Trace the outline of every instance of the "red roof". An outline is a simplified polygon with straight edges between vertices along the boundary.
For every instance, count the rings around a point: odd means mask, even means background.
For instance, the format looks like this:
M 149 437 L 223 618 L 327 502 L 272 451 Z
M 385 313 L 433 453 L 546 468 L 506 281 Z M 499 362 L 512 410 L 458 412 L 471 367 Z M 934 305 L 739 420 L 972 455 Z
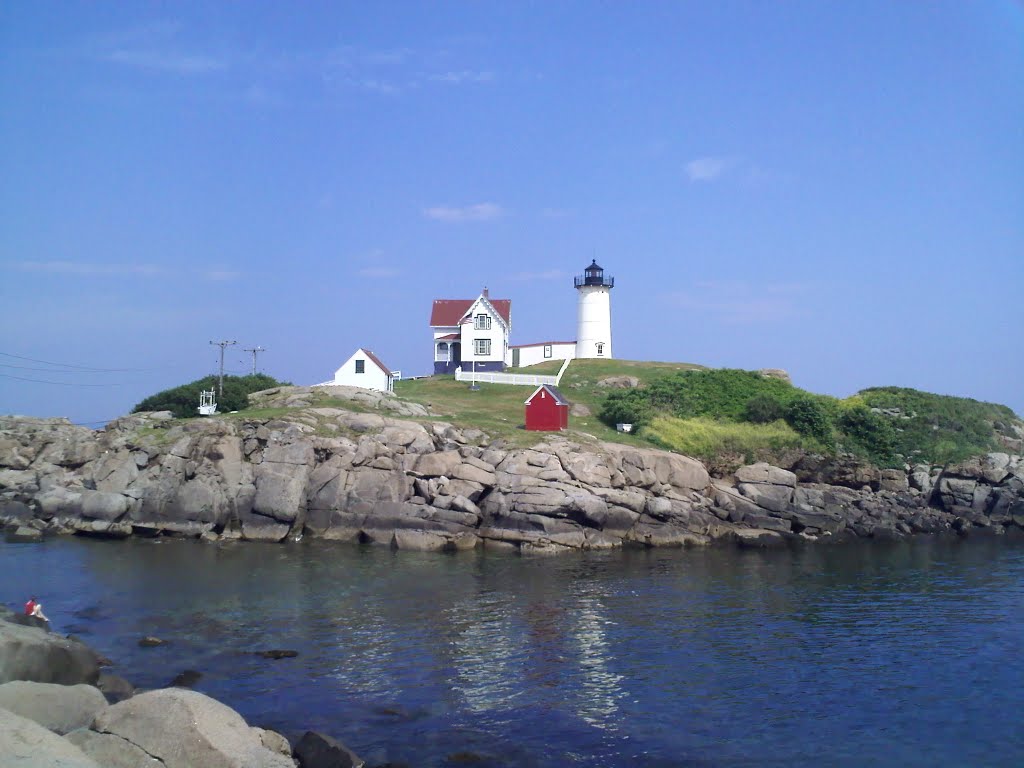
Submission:
M 444 335 L 436 338 L 437 341 L 444 340 L 457 340 L 461 338 L 459 333 L 452 333 L 450 334 Z
M 537 387 L 537 388 L 524 403 L 528 406 L 538 393 L 545 389 L 552 397 L 557 405 L 564 406 L 568 406 L 569 403 L 557 388 L 552 385 L 544 384 Z
M 509 348 L 524 348 L 551 345 L 563 345 L 576 344 L 576 341 L 546 341 L 542 342 L 516 345 L 510 345 Z
M 430 326 L 435 327 L 448 327 L 457 326 L 462 319 L 470 309 L 477 299 L 461 300 L 442 300 L 433 301 Z M 505 299 L 488 299 L 489 303 L 493 306 L 506 324 L 510 324 L 510 310 L 511 300 Z
M 374 353 L 367 349 L 361 348 L 368 358 L 382 370 L 385 374 L 390 375 L 391 371 Z

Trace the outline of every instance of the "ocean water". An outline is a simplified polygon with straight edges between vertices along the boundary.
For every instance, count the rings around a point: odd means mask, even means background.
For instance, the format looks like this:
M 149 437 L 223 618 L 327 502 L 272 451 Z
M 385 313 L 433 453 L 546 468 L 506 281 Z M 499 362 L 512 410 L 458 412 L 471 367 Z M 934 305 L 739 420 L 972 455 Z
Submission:
M 806 547 L 794 551 L 636 550 L 535 558 L 482 553 L 422 554 L 317 542 L 277 545 L 160 540 L 110 541 L 64 538 L 37 544 L 0 543 L 1 600 L 13 608 L 37 593 L 58 632 L 76 634 L 117 663 L 113 671 L 146 688 L 163 686 L 186 668 L 203 673 L 195 688 L 233 706 L 251 722 L 294 736 L 311 727 L 336 736 L 373 764 L 389 762 L 418 766 L 1024 766 L 1024 545 L 1017 541 L 944 539 Z M 252 653 L 269 649 L 295 649 L 297 658 L 268 660 Z M 168 641 L 155 649 L 137 645 L 146 634 Z

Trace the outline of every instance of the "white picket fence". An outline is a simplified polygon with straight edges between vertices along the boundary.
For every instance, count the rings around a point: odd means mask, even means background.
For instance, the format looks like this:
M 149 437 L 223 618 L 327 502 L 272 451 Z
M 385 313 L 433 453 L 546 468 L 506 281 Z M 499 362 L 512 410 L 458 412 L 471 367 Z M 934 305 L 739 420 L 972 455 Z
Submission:
M 557 375 L 547 375 L 489 372 L 483 372 L 463 371 L 461 367 L 457 368 L 455 372 L 456 381 L 462 381 L 480 383 L 492 383 L 531 386 L 539 386 L 545 384 L 557 386 L 572 359 L 565 359 Z

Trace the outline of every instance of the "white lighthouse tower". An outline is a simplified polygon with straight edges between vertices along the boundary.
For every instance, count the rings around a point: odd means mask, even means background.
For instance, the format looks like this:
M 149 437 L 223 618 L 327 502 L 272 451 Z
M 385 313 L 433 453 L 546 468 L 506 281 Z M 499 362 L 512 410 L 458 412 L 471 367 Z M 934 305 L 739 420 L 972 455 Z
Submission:
M 614 278 L 604 274 L 604 270 L 594 262 L 586 268 L 583 275 L 574 277 L 574 283 L 578 293 L 578 300 L 576 358 L 612 358 L 610 307 L 610 291 L 614 284 Z

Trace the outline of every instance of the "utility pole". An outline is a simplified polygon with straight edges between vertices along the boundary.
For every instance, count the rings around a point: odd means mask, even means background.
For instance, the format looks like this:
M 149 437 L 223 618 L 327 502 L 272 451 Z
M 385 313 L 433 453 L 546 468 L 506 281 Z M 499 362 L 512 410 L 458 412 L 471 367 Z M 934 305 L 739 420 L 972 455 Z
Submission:
M 243 348 L 243 351 L 250 352 L 252 353 L 253 362 L 252 363 L 252 375 L 256 375 L 257 367 L 256 368 L 257 354 L 266 350 L 258 345 L 257 347 L 253 348 Z
M 210 345 L 216 345 L 220 347 L 219 388 L 218 397 L 221 401 L 223 398 L 223 387 L 224 365 L 224 352 L 226 346 L 238 344 L 233 340 L 224 340 L 222 341 L 210 341 Z

